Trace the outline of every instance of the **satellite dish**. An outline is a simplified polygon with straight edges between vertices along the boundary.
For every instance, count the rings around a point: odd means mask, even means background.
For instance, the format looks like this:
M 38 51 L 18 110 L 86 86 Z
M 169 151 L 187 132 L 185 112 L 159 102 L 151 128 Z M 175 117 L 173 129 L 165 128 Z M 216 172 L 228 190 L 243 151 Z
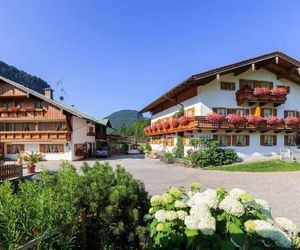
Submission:
M 59 99 L 61 100 L 59 101 L 61 101 L 65 100 L 64 99 L 63 95 L 62 97 L 61 95 Z

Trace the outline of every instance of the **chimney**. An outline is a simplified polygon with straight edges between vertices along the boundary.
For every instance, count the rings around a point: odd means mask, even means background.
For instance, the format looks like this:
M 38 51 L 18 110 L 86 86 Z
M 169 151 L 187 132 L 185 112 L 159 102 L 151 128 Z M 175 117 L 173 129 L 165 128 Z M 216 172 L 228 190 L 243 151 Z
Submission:
M 52 99 L 53 99 L 53 89 L 52 89 L 49 87 L 48 87 L 44 89 L 44 95 L 49 98 Z

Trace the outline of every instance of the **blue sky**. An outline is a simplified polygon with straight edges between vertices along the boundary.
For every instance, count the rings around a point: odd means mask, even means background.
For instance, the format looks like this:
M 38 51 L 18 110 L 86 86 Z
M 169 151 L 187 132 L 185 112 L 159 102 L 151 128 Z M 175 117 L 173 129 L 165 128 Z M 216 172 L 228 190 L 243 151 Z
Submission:
M 140 109 L 179 82 L 193 74 L 240 60 L 277 50 L 282 51 L 300 60 L 300 17 L 299 13 L 300 1 L 252 0 L 215 1 L 161 0 L 110 0 L 104 1 L 80 0 L 76 1 L 62 0 L 25 1 L 19 0 L 0 0 L 0 60 L 45 79 L 55 90 L 55 98 L 60 97 L 59 89 L 56 83 L 62 79 L 66 93 L 65 102 L 99 118 L 121 109 Z

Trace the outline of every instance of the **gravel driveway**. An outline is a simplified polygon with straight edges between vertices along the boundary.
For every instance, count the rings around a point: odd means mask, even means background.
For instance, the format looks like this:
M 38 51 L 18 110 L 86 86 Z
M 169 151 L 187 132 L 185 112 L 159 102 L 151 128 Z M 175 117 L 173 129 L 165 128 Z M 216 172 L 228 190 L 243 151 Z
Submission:
M 262 173 L 227 172 L 219 171 L 195 169 L 162 163 L 158 160 L 148 159 L 144 159 L 140 156 L 120 156 L 105 160 L 100 160 L 109 162 L 113 165 L 121 165 L 131 172 L 135 178 L 144 181 L 146 188 L 151 194 L 159 194 L 164 192 L 169 186 L 183 186 L 188 188 L 191 182 L 196 181 L 202 182 L 205 188 L 210 188 L 223 187 L 228 188 L 239 187 L 251 193 L 257 198 L 265 199 L 270 203 L 272 210 L 274 216 L 285 216 L 294 220 L 300 229 L 300 172 Z M 51 170 L 57 170 L 59 162 L 48 161 L 40 164 Z M 72 163 L 77 168 L 81 167 L 82 161 L 76 161 Z M 92 164 L 95 160 L 89 160 L 88 163 Z

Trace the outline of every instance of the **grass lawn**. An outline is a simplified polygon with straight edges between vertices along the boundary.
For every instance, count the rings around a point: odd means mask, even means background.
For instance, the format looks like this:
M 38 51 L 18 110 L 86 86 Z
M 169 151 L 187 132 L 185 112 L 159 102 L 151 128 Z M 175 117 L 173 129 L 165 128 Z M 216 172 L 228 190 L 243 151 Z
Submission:
M 264 161 L 247 163 L 241 163 L 229 165 L 214 167 L 208 167 L 204 169 L 214 170 L 231 171 L 252 172 L 270 172 L 291 171 L 300 171 L 300 163 L 289 163 L 279 160 L 272 160 L 268 161 Z

